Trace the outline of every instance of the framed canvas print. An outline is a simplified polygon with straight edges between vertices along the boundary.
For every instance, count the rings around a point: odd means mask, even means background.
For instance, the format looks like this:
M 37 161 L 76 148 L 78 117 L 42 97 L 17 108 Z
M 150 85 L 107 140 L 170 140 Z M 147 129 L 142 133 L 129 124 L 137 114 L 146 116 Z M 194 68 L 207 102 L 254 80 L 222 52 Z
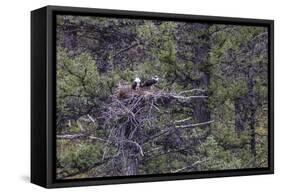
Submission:
M 273 174 L 273 20 L 231 18 L 160 13 L 48 6 L 31 12 L 31 182 L 48 188 L 123 183 L 171 180 L 246 175 Z

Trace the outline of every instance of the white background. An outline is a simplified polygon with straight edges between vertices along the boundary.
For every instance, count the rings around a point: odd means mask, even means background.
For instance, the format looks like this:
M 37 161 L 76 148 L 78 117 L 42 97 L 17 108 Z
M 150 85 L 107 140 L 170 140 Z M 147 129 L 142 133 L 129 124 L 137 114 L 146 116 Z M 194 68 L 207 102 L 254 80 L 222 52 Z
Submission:
M 256 0 L 252 1 L 240 0 L 233 0 L 229 1 L 223 0 L 152 0 L 79 0 L 81 1 L 53 0 L 46 1 L 40 0 L 2 0 L 0 10 L 0 92 L 0 177 L 0 193 L 4 194 L 9 193 L 80 193 L 93 193 L 97 194 L 102 193 L 120 193 L 124 194 L 129 193 L 197 193 L 225 193 L 229 194 L 234 193 L 274 193 L 278 192 L 281 183 L 280 160 L 280 129 L 281 101 L 281 94 L 278 86 L 281 82 L 280 55 L 280 48 L 281 44 L 280 39 L 281 29 L 280 25 L 281 17 L 280 5 L 278 5 L 278 0 Z M 275 175 L 264 175 L 243 177 L 221 178 L 177 181 L 150 183 L 145 183 L 91 187 L 84 187 L 47 190 L 35 185 L 29 183 L 30 161 L 30 11 L 46 5 L 58 5 L 88 7 L 132 10 L 166 12 L 191 14 L 225 16 L 270 19 L 275 19 L 275 116 L 275 149 Z

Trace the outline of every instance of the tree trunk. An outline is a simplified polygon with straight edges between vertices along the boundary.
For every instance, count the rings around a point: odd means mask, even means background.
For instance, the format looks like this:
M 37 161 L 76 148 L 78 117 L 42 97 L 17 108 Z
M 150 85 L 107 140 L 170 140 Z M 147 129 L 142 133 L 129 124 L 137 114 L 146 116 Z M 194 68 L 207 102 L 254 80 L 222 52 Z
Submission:
M 134 157 L 130 158 L 129 158 L 127 162 L 127 166 L 126 173 L 124 173 L 128 176 L 133 175 L 137 175 L 138 173 L 138 165 L 139 161 L 138 163 L 138 158 Z
M 254 82 L 253 78 L 254 76 L 254 72 L 250 69 L 248 78 L 249 78 L 248 82 L 248 86 L 249 112 L 249 126 L 251 135 L 250 146 L 251 151 L 253 158 L 254 161 L 253 162 L 254 168 L 256 165 L 256 132 L 255 128 L 256 118 L 256 113 L 257 105 L 255 96 L 254 91 Z
M 239 97 L 234 100 L 235 117 L 235 130 L 239 137 L 241 133 L 243 131 L 245 131 L 246 127 L 247 115 L 246 113 L 247 111 L 245 107 L 245 97 Z
M 201 76 L 198 80 L 194 80 L 193 85 L 194 88 L 201 88 L 207 91 L 209 87 L 210 81 L 209 60 L 209 54 L 211 46 L 211 42 L 209 32 L 210 25 L 203 25 L 201 31 L 205 31 L 205 33 L 204 34 L 197 37 L 199 41 L 202 41 L 202 44 L 198 44 L 195 48 L 195 54 L 197 70 L 201 75 Z M 193 117 L 196 122 L 205 122 L 210 120 L 210 112 L 209 110 L 208 99 L 195 99 L 194 102 L 194 107 Z
M 208 103 L 208 99 L 207 98 L 205 99 L 194 99 L 193 102 L 193 117 L 195 121 L 196 122 L 200 122 L 198 123 L 209 121 L 211 120 L 210 112 Z M 205 88 L 208 88 L 209 82 L 209 74 L 205 73 L 204 74 L 203 78 L 204 77 L 201 81 L 200 85 L 200 89 L 201 87 Z M 203 94 L 207 96 L 209 94 Z

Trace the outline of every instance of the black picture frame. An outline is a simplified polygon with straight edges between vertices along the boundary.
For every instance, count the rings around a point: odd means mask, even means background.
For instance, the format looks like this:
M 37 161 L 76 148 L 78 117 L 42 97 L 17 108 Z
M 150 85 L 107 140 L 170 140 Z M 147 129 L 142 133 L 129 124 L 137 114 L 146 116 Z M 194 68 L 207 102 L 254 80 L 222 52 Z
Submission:
M 110 184 L 161 181 L 206 178 L 266 174 L 274 174 L 274 82 L 274 20 L 251 19 L 224 17 L 205 16 L 144 12 L 98 9 L 51 6 L 47 6 L 31 12 L 31 182 L 38 185 L 49 188 Z M 158 19 L 161 20 L 186 21 L 225 24 L 255 25 L 268 27 L 269 33 L 269 46 L 268 50 L 269 54 L 268 89 L 269 114 L 268 155 L 268 168 L 227 170 L 201 172 L 181 173 L 154 175 L 147 175 L 120 177 L 110 177 L 67 180 L 56 180 L 55 176 L 56 142 L 55 134 L 56 106 L 55 90 L 56 86 L 56 71 L 55 67 L 56 61 L 56 51 L 55 47 L 56 33 L 55 29 L 56 23 L 55 16 L 59 14 L 84 15 L 127 18 Z

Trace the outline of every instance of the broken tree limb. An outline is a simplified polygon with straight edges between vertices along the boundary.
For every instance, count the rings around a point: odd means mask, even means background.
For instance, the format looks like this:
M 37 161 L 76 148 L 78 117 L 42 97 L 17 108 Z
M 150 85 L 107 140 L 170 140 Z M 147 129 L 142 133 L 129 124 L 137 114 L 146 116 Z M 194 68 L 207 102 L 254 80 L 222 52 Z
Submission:
M 59 139 L 67 139 L 71 140 L 78 139 L 84 139 L 97 140 L 105 142 L 108 140 L 104 139 L 101 138 L 97 137 L 96 137 L 92 135 L 79 133 L 80 134 L 69 134 L 57 135 L 56 137 Z
M 83 138 L 87 137 L 87 134 L 65 134 L 63 135 L 57 135 L 56 137 L 59 139 L 70 139 L 70 140 Z
M 93 117 L 88 114 L 87 113 L 87 117 L 94 123 L 95 123 L 95 121 Z
M 184 122 L 189 121 L 193 118 L 189 117 L 188 118 L 179 120 L 175 120 L 174 123 L 180 123 Z
M 120 54 L 129 50 L 134 47 L 138 46 L 139 44 L 139 42 L 136 42 L 131 45 L 125 48 L 124 48 L 113 55 L 112 58 L 114 58 L 118 56 Z
M 160 131 L 159 133 L 155 134 L 144 141 L 146 142 L 146 143 L 154 140 L 155 139 L 172 132 L 176 129 L 180 129 L 193 128 L 200 126 L 202 126 L 210 124 L 214 122 L 213 120 L 211 121 L 210 121 L 199 123 L 192 124 L 186 125 L 175 126 L 175 128 L 169 128 L 165 130 Z
M 203 96 L 205 95 L 199 96 L 188 96 L 188 97 L 177 95 L 172 95 L 170 96 L 176 99 L 188 100 L 198 98 L 208 98 L 208 96 Z
M 201 160 L 199 160 L 190 165 L 186 166 L 185 167 L 170 171 L 173 173 L 175 173 L 183 171 L 189 168 L 192 168 L 197 165 L 205 162 L 209 160 L 207 159 L 203 160 L 199 161 Z
M 178 94 L 181 95 L 188 93 L 197 92 L 205 92 L 205 90 L 201 89 L 190 89 L 192 90 L 187 90 L 179 92 Z
M 201 126 L 210 124 L 214 122 L 214 120 L 212 120 L 210 121 L 204 122 L 192 124 L 184 125 L 176 125 L 176 128 L 191 128 Z

